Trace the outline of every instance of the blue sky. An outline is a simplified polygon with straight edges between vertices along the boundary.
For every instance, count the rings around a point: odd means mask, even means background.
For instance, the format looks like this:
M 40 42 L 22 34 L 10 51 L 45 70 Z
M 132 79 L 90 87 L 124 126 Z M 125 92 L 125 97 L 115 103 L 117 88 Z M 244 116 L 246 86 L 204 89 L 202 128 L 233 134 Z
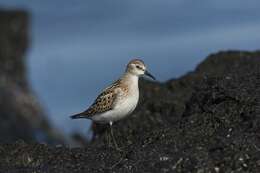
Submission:
M 86 109 L 104 87 L 121 75 L 127 62 L 133 57 L 142 57 L 149 69 L 161 82 L 182 75 L 191 70 L 209 54 L 221 50 L 235 49 L 250 50 L 259 49 L 260 37 L 260 1 L 256 0 L 245 1 L 241 0 L 221 0 L 209 1 L 203 0 L 198 2 L 193 0 L 132 0 L 124 1 L 120 0 L 108 1 L 104 0 L 96 1 L 85 0 L 65 1 L 57 1 L 47 0 L 43 1 L 27 0 L 0 0 L 0 6 L 7 9 L 20 8 L 28 10 L 31 15 L 31 46 L 27 54 L 27 65 L 29 69 L 28 75 L 33 88 L 47 112 L 49 119 L 53 120 L 54 124 L 68 133 L 75 130 L 87 133 L 89 121 L 70 121 L 69 115 Z

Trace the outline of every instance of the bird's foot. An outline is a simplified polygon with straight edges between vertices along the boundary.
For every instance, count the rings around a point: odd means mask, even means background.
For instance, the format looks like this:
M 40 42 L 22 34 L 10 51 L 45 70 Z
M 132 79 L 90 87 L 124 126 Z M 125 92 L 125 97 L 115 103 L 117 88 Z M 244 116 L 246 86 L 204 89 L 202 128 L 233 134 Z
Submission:
M 123 152 L 123 149 L 118 147 L 119 146 L 114 146 L 113 149 L 117 150 L 119 152 Z

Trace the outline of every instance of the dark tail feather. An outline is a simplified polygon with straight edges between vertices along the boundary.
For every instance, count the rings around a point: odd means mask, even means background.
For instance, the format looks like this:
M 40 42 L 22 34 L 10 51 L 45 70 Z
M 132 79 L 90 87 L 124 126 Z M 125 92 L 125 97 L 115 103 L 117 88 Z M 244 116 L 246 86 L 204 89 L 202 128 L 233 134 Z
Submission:
M 69 117 L 72 119 L 78 119 L 83 118 L 87 118 L 84 114 L 80 113 L 78 114 L 76 114 Z

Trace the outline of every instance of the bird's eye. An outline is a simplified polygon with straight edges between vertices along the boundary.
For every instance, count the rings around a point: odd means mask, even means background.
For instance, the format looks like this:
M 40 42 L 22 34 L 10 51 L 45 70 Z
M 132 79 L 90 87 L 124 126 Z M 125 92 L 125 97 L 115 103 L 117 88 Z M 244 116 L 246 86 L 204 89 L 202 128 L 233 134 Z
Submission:
M 142 69 L 141 66 L 137 65 L 136 67 L 139 69 Z

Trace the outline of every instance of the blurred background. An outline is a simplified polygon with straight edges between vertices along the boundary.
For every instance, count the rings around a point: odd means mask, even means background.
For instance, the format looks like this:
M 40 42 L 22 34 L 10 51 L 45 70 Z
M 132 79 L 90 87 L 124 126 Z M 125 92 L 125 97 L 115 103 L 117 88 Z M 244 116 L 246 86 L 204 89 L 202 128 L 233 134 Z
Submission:
M 71 121 L 69 115 L 85 110 L 89 106 L 102 89 L 119 77 L 123 72 L 128 61 L 134 57 L 141 57 L 155 77 L 161 82 L 180 76 L 191 70 L 209 54 L 222 50 L 238 49 L 243 50 L 254 50 L 259 48 L 260 38 L 260 0 L 230 0 L 202 1 L 198 2 L 193 0 L 136 0 L 92 1 L 88 0 L 60 1 L 47 0 L 43 1 L 27 0 L 0 0 L 0 9 L 23 9 L 28 11 L 30 15 L 30 46 L 26 54 L 27 60 L 26 64 L 28 71 L 30 85 L 38 97 L 45 110 L 47 110 L 48 119 L 59 129 L 67 134 L 76 131 L 87 134 L 90 124 L 89 120 Z

